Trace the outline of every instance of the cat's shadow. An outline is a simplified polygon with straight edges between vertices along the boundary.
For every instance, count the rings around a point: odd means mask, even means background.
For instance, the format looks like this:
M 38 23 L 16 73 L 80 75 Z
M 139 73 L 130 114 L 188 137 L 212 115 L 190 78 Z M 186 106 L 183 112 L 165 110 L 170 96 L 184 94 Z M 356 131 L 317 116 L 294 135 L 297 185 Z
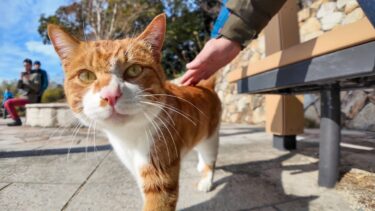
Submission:
M 186 211 L 217 210 L 285 210 L 309 210 L 309 202 L 319 197 L 314 195 L 306 196 L 299 196 L 288 194 L 284 191 L 282 180 L 282 175 L 285 170 L 297 173 L 315 171 L 318 167 L 317 163 L 301 165 L 284 166 L 280 164 L 293 156 L 297 153 L 289 153 L 274 159 L 222 166 L 217 167 L 217 171 L 223 171 L 231 175 L 222 178 L 214 182 L 214 189 L 220 189 L 218 193 L 211 199 L 181 210 Z

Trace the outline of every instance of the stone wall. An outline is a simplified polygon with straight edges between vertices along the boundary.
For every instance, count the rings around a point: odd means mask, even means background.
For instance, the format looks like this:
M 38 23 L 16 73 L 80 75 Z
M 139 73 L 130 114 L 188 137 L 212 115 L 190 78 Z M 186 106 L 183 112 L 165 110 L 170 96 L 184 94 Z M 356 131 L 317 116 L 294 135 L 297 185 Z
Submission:
M 229 122 L 253 124 L 264 124 L 265 121 L 264 96 L 260 95 L 243 95 L 237 94 L 237 89 L 236 84 L 229 84 L 226 79 L 228 73 L 232 70 L 242 67 L 247 67 L 249 63 L 257 61 L 265 57 L 265 38 L 262 32 L 258 38 L 252 42 L 247 48 L 243 50 L 235 60 L 221 70 L 216 88 L 223 103 L 224 109 L 222 119 L 225 122 Z M 361 19 L 365 16 L 358 4 L 356 0 L 338 0 L 336 1 L 322 0 L 308 1 L 303 1 L 303 7 L 298 13 L 298 18 L 300 30 L 300 35 L 301 43 L 322 35 L 323 33 L 331 30 L 338 26 L 355 22 Z M 375 116 L 375 93 L 370 89 L 358 90 L 341 93 L 342 103 L 342 111 L 343 125 L 348 128 L 371 130 L 375 130 L 375 121 L 371 121 Z M 315 127 L 319 125 L 319 118 L 320 108 L 319 95 L 305 95 L 305 120 L 307 127 Z
M 26 125 L 34 127 L 36 126 L 41 127 L 59 127 L 63 128 L 75 126 L 76 122 L 77 122 L 70 109 L 67 104 L 63 103 L 44 103 L 40 104 L 26 104 Z

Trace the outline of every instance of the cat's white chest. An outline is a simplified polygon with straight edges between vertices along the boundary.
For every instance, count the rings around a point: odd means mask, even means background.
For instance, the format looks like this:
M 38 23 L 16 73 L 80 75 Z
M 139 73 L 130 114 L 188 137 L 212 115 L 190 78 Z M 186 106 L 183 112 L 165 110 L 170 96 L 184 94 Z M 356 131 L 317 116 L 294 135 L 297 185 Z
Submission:
M 150 160 L 149 154 L 150 150 L 150 144 L 149 136 L 141 131 L 138 132 L 134 131 L 130 134 L 124 131 L 120 134 L 113 131 L 106 131 L 107 136 L 117 155 L 121 161 L 129 170 L 136 178 L 139 173 L 139 169 L 143 166 L 148 164 Z

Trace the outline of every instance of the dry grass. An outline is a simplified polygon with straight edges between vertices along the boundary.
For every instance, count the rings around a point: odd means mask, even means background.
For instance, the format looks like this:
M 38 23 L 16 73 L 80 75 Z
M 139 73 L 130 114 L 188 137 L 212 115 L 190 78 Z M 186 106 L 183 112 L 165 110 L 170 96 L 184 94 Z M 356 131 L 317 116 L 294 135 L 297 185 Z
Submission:
M 356 169 L 352 169 L 344 175 L 336 187 L 340 191 L 344 193 L 344 194 L 353 205 L 353 209 L 364 210 L 375 210 L 375 173 L 365 171 Z

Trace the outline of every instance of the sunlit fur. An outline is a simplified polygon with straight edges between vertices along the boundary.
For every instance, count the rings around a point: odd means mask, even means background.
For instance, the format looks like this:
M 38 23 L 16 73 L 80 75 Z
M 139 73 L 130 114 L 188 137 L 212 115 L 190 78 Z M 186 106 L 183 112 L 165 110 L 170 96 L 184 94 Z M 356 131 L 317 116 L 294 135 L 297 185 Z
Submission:
M 49 25 L 48 32 L 50 39 L 62 61 L 65 75 L 64 86 L 68 103 L 75 114 L 82 122 L 88 125 L 93 123 L 105 133 L 119 158 L 135 177 L 145 201 L 143 210 L 175 210 L 178 196 L 178 182 L 181 157 L 194 148 L 198 151 L 199 157 L 198 171 L 202 172 L 203 177 L 197 188 L 202 191 L 210 191 L 212 184 L 213 174 L 218 148 L 218 132 L 221 109 L 220 102 L 216 94 L 213 90 L 214 78 L 202 82 L 195 87 L 181 87 L 168 82 L 160 63 L 161 50 L 164 38 L 166 21 L 165 14 L 156 17 L 145 30 L 142 34 L 135 38 L 129 38 L 121 40 L 110 40 L 83 42 L 72 37 L 56 25 Z M 144 70 L 136 77 L 127 77 L 124 73 L 133 63 L 141 66 Z M 96 76 L 96 80 L 92 82 L 83 81 L 78 77 L 81 71 L 92 71 Z M 119 96 L 114 99 L 106 96 Z M 115 102 L 112 107 L 110 102 Z

